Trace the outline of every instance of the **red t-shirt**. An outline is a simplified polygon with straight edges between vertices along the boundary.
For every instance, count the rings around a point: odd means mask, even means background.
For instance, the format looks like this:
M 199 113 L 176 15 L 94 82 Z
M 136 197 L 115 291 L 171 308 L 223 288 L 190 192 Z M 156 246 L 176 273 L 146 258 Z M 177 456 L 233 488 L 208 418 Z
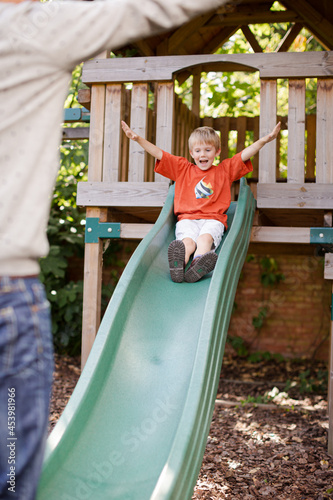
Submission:
M 253 170 L 252 164 L 250 160 L 243 162 L 241 158 L 241 153 L 236 154 L 234 157 L 223 160 L 219 165 L 213 165 L 208 171 L 203 171 L 196 165 L 181 157 L 175 156 L 163 151 L 163 156 L 161 160 L 157 160 L 155 168 L 156 172 L 176 182 L 175 189 L 174 210 L 177 220 L 188 219 L 214 219 L 220 221 L 227 227 L 227 217 L 226 213 L 231 203 L 231 184 Z

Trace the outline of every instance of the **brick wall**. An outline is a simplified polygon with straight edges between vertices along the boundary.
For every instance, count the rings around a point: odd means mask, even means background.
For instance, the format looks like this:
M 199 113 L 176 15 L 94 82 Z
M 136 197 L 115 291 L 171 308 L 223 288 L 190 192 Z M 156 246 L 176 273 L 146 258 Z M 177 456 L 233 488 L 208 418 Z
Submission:
M 245 263 L 243 269 L 236 294 L 236 309 L 232 317 L 229 329 L 229 334 L 241 337 L 246 343 L 250 351 L 268 351 L 272 353 L 280 353 L 285 356 L 323 359 L 328 360 L 330 323 L 331 283 L 323 278 L 323 258 L 306 255 L 273 255 L 279 270 L 286 278 L 273 288 L 261 286 L 261 276 L 260 255 L 255 255 L 252 261 Z M 257 329 L 253 326 L 252 321 L 264 307 L 267 312 L 267 316 L 263 318 L 262 327 Z

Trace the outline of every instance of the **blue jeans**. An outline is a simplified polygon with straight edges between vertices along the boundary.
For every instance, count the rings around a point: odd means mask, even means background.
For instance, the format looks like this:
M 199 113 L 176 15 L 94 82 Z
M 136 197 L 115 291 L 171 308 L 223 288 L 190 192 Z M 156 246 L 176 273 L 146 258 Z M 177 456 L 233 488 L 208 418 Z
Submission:
M 42 465 L 48 426 L 49 405 L 53 373 L 53 348 L 49 304 L 46 298 L 44 288 L 37 278 L 18 278 L 0 277 L 0 499 L 34 500 Z

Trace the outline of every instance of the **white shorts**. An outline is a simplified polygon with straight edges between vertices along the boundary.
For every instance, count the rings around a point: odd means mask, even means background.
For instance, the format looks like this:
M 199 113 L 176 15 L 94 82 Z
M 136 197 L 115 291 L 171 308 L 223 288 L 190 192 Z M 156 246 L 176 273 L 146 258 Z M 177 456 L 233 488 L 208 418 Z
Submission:
M 182 240 L 187 237 L 190 238 L 196 242 L 198 237 L 203 234 L 210 234 L 214 241 L 214 248 L 217 249 L 221 242 L 224 232 L 225 228 L 224 224 L 219 221 L 210 219 L 202 219 L 196 220 L 184 219 L 177 222 L 176 225 L 175 235 L 177 240 Z

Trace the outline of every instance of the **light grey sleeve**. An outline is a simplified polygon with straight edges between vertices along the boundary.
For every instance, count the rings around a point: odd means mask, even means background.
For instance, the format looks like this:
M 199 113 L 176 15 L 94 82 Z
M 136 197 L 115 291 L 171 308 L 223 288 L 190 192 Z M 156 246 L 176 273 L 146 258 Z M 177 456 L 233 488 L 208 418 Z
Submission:
M 30 29 L 26 32 L 33 35 L 42 51 L 50 57 L 69 68 L 78 63 L 95 56 L 105 49 L 113 50 L 123 46 L 132 41 L 170 30 L 187 22 L 192 18 L 215 9 L 228 0 L 104 0 L 106 1 L 85 2 L 69 1 L 31 4 L 31 12 L 29 17 Z

